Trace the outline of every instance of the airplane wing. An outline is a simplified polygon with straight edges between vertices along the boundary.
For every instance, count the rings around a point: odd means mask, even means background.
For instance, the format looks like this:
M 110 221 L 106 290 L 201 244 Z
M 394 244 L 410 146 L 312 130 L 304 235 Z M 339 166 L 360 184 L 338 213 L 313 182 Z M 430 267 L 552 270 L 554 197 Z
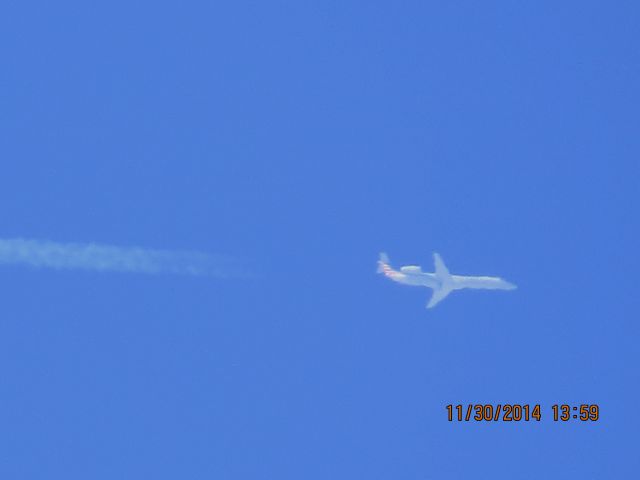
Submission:
M 428 309 L 432 308 L 441 301 L 448 296 L 448 295 L 452 290 L 447 287 L 441 287 L 434 290 L 432 296 L 426 307 Z
M 446 278 L 450 276 L 449 270 L 448 269 L 444 263 L 442 259 L 438 253 L 434 253 L 434 257 L 435 271 L 436 276 L 440 278 Z
M 435 275 L 438 283 L 435 287 L 431 298 L 426 308 L 431 308 L 448 296 L 453 289 L 451 285 L 452 283 L 452 278 L 450 273 L 444 262 L 438 253 L 434 253 Z

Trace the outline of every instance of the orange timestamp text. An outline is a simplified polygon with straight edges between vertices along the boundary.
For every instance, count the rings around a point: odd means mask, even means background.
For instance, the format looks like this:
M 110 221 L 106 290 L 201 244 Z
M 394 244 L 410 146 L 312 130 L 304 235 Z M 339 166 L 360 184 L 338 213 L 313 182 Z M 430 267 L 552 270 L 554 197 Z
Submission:
M 499 422 L 542 421 L 542 409 L 540 404 L 469 404 L 465 405 L 459 404 L 448 404 L 446 408 L 448 422 L 456 421 Z M 555 404 L 551 406 L 552 417 L 554 421 L 566 422 L 570 420 L 589 421 L 597 421 L 600 417 L 599 405 L 595 404 L 570 405 L 566 404 Z

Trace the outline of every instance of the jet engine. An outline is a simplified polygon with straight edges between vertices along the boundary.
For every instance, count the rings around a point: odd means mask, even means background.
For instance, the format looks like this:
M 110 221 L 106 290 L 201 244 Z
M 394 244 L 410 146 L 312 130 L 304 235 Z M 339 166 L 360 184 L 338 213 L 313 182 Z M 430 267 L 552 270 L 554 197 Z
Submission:
M 418 274 L 422 273 L 421 271 L 421 267 L 419 266 L 402 266 L 400 269 L 403 273 L 408 274 Z

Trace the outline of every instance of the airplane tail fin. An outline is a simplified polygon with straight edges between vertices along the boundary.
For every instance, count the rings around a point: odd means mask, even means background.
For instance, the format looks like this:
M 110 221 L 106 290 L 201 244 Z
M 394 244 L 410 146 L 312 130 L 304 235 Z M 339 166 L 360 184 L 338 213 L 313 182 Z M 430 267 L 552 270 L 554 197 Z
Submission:
M 389 266 L 390 261 L 386 253 L 382 252 L 379 255 L 379 259 L 377 263 L 378 267 L 377 268 L 377 273 L 382 273 L 384 272 L 384 268 L 385 266 Z
M 435 276 L 438 281 L 438 287 L 434 288 L 432 296 L 426 307 L 427 308 L 432 308 L 449 295 L 453 289 L 452 279 L 448 269 L 438 253 L 434 253 Z

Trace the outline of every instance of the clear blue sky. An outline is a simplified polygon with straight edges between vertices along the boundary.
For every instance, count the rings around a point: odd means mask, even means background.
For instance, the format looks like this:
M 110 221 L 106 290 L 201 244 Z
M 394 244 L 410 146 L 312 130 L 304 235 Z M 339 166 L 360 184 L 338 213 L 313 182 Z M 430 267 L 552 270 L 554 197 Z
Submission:
M 448 479 L 633 478 L 639 469 L 638 240 L 640 7 L 633 1 L 446 1 L 92 2 L 5 1 L 0 9 L 0 156 L 0 236 L 194 250 L 232 255 L 255 270 L 257 279 L 228 279 L 63 271 L 4 265 L 0 270 L 0 477 L 10 479 Z M 520 286 L 515 292 L 456 292 L 431 311 L 423 309 L 430 292 L 392 284 L 374 273 L 377 252 L 385 249 L 396 264 L 417 263 L 431 270 L 433 251 L 439 251 L 454 273 L 502 275 Z M 471 402 L 543 404 L 541 423 L 448 423 L 444 405 Z M 598 423 L 554 423 L 549 414 L 553 403 L 598 403 L 602 414 Z

